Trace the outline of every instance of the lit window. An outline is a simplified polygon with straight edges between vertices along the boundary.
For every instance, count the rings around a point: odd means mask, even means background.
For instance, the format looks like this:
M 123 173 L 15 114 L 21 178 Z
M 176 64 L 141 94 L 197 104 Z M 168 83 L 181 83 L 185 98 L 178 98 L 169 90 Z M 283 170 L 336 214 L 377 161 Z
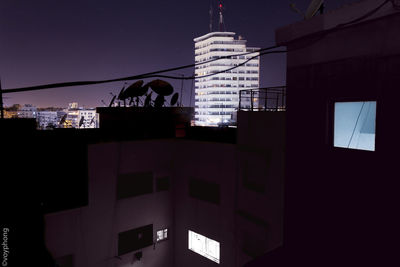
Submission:
M 167 239 L 168 239 L 168 229 L 161 229 L 163 230 L 158 230 L 157 233 L 157 242 Z
M 199 234 L 189 230 L 188 233 L 188 248 L 193 251 L 219 264 L 220 262 L 220 243 L 216 241 Z
M 375 151 L 375 131 L 376 109 L 376 101 L 366 101 L 362 102 L 335 102 L 334 119 L 334 146 L 339 147 L 364 150 Z

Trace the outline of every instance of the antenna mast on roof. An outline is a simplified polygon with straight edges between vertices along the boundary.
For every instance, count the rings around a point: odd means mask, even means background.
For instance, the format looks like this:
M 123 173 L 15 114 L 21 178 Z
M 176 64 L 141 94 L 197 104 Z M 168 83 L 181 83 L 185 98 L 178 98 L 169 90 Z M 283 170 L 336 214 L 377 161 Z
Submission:
M 219 3 L 219 30 L 220 32 L 225 31 L 224 21 L 223 19 L 223 15 L 222 13 L 223 9 L 222 0 L 220 0 Z
M 213 20 L 213 15 L 212 2 L 210 2 L 210 6 L 209 13 L 210 17 L 209 28 L 210 32 L 212 32 Z

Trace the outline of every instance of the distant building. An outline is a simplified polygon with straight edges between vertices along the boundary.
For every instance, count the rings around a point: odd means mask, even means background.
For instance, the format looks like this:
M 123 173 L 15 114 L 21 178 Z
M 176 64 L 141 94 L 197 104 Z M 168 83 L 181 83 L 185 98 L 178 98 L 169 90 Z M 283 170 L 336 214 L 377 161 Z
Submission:
M 6 110 L 5 108 L 4 113 L 4 118 L 18 118 L 18 111 L 10 110 Z
M 30 104 L 26 104 L 21 107 L 20 108 L 18 112 L 18 117 L 21 118 L 37 118 L 37 108 L 34 106 Z
M 234 40 L 235 32 L 211 32 L 207 34 L 194 39 L 195 45 L 195 63 L 200 63 L 226 56 L 251 52 L 254 52 L 246 55 L 234 56 L 204 64 L 195 67 L 195 124 L 201 126 L 216 126 L 221 123 L 229 123 L 232 119 L 233 113 L 237 111 L 239 100 L 239 90 L 255 88 L 259 88 L 259 52 L 255 52 L 259 48 L 251 48 L 246 46 L 247 41 L 241 38 Z M 234 69 L 208 77 L 201 77 L 220 72 L 243 63 L 243 65 Z
M 78 102 L 72 102 L 68 104 L 68 108 L 69 110 L 74 109 L 78 109 Z
M 78 111 L 78 128 L 98 128 L 99 126 L 99 116 L 97 112 L 96 114 L 96 109 L 81 109 L 79 110 Z M 81 121 L 83 117 L 82 125 L 79 126 L 79 125 Z
M 67 114 L 66 111 L 60 110 L 62 111 L 57 111 L 57 122 L 58 128 L 63 127 L 63 125 L 59 125 L 61 120 L 63 116 Z
M 65 127 L 68 128 L 78 128 L 79 124 L 79 119 L 78 121 L 79 114 L 79 110 L 69 110 L 66 112 L 67 116 L 65 122 Z
M 54 126 L 55 128 L 58 124 L 58 119 L 57 112 L 55 111 L 39 111 L 37 117 L 38 126 L 40 129 L 44 129 L 47 127 Z

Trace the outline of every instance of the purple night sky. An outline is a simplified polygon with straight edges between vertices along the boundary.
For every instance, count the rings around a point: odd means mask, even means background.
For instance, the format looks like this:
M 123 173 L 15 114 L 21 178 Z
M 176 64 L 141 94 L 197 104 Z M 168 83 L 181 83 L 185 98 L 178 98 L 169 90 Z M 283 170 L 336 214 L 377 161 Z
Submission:
M 0 75 L 3 89 L 7 89 L 51 83 L 86 80 L 98 80 L 122 77 L 194 63 L 194 47 L 193 38 L 208 33 L 210 1 L 216 6 L 219 0 L 193 0 L 189 1 L 177 0 L 164 1 L 146 0 L 56 0 L 1 0 L 0 5 Z M 274 29 L 301 20 L 301 16 L 290 10 L 289 3 L 294 2 L 299 9 L 305 10 L 311 0 L 224 0 L 225 10 L 224 15 L 226 30 L 242 35 L 248 42 L 249 46 L 265 48 L 274 44 Z M 29 103 L 41 107 L 55 106 L 64 107 L 70 102 L 77 101 L 80 106 L 91 107 L 102 106 L 101 99 L 108 103 L 111 97 L 110 92 L 117 94 L 124 82 L 117 82 L 108 84 L 50 89 L 40 91 L 5 94 L 4 102 L 6 106 Z M 266 55 L 261 58 L 261 87 L 285 85 L 285 55 Z M 326 0 L 326 12 L 355 0 Z M 183 105 L 188 106 L 192 81 L 184 81 Z M 167 80 L 173 84 L 178 93 L 181 88 L 181 81 Z M 193 73 L 193 69 L 170 73 L 176 75 Z M 213 15 L 216 20 L 216 8 Z

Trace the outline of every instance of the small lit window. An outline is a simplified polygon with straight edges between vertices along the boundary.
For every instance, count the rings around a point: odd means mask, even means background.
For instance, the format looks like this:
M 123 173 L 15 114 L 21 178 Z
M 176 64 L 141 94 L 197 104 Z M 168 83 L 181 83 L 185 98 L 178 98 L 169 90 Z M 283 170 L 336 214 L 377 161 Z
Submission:
M 161 242 L 160 241 L 168 239 L 168 229 L 161 229 L 163 230 L 158 230 L 157 233 L 157 242 Z
M 189 230 L 188 233 L 188 243 L 189 241 L 188 248 L 191 250 L 215 262 L 219 264 L 220 262 L 220 243 L 216 241 L 199 234 Z
M 334 146 L 337 147 L 347 148 L 363 150 L 375 151 L 375 132 L 376 110 L 376 101 L 366 101 L 362 102 L 335 102 L 334 119 Z

